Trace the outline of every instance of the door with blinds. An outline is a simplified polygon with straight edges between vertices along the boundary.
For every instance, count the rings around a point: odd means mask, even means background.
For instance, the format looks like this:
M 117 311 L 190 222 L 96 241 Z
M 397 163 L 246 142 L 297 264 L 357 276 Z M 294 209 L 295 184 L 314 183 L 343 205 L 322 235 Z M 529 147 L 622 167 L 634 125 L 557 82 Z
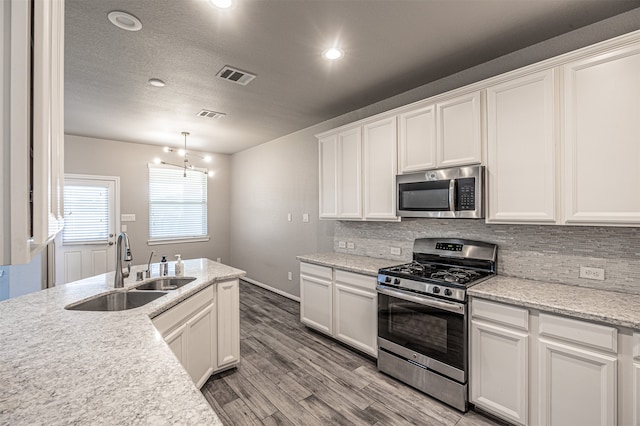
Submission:
M 62 284 L 115 270 L 115 243 L 116 231 L 119 227 L 119 177 L 65 174 L 64 201 L 64 217 L 65 222 L 63 231 L 56 241 L 56 284 Z

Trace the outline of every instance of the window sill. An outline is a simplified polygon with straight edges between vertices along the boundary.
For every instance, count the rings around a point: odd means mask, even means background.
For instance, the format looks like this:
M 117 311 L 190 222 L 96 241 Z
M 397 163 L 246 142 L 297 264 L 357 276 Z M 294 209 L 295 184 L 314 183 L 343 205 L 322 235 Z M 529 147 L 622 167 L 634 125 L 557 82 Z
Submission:
M 206 242 L 210 240 L 209 236 L 205 236 L 201 237 L 187 237 L 168 239 L 156 239 L 148 240 L 148 245 L 151 246 L 155 245 L 172 244 L 192 243 L 197 242 Z

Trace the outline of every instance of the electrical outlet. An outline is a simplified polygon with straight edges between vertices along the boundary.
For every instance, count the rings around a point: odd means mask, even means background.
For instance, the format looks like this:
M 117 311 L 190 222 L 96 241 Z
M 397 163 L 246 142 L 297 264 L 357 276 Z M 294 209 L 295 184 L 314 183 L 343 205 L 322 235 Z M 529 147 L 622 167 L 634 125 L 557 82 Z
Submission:
M 219 256 L 217 259 L 218 264 L 219 263 L 221 263 L 221 259 Z
M 346 242 L 342 241 L 339 241 L 338 246 L 340 248 L 346 248 Z
M 292 272 L 288 272 L 288 280 L 291 281 L 292 279 Z
M 306 223 L 309 222 L 309 214 L 307 213 L 303 213 L 302 218 L 302 222 Z
M 352 242 L 347 242 L 347 249 L 353 249 L 355 248 L 355 244 Z
M 401 255 L 401 248 L 397 247 L 390 247 L 390 253 L 393 255 Z
M 602 268 L 582 267 L 581 265 L 580 270 L 580 278 L 603 281 L 605 278 L 605 270 Z

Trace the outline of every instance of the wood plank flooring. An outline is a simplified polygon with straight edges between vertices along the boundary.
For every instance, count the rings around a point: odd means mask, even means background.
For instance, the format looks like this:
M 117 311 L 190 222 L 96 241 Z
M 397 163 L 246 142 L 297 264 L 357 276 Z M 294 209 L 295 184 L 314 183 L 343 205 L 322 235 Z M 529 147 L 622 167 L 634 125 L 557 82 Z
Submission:
M 286 298 L 241 280 L 240 290 L 241 346 L 241 363 L 238 368 L 213 376 L 202 388 L 203 394 L 225 425 L 428 425 L 489 426 L 497 424 L 474 412 L 463 414 L 377 371 L 375 361 L 351 350 L 333 340 L 302 325 L 299 319 L 299 304 Z

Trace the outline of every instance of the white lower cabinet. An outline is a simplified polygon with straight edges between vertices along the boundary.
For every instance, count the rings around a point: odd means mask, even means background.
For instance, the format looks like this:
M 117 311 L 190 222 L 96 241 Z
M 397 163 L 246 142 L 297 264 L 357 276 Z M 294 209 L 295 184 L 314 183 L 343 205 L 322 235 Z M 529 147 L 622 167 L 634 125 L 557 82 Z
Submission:
M 377 356 L 377 294 L 376 289 L 377 280 L 372 277 L 340 270 L 336 270 L 334 285 L 334 337 L 370 355 Z
M 300 289 L 301 303 L 300 308 L 301 322 L 310 327 L 327 334 L 333 335 L 333 302 L 332 286 L 333 273 L 332 268 L 312 264 L 300 263 Z
M 640 425 L 640 361 L 633 363 L 633 401 L 635 401 L 633 408 L 633 425 Z
M 476 406 L 513 424 L 556 425 L 618 425 L 618 411 L 626 409 L 622 403 L 630 398 L 618 394 L 619 390 L 628 395 L 627 388 L 618 386 L 619 360 L 627 359 L 634 377 L 633 394 L 634 425 L 638 425 L 637 411 L 640 374 L 640 359 L 633 360 L 626 345 L 618 345 L 618 328 L 479 299 L 472 298 L 470 328 L 470 400 Z
M 204 384 L 212 373 L 236 365 L 239 361 L 239 311 L 238 280 L 232 280 L 211 285 L 154 318 L 152 321 L 168 345 L 190 376 L 198 388 Z
M 301 322 L 310 327 L 333 337 L 365 353 L 377 357 L 377 293 L 375 289 L 377 282 L 375 277 L 345 271 L 323 266 L 301 262 L 300 268 Z
M 239 284 L 238 280 L 231 280 L 229 281 L 221 282 L 217 284 L 217 369 L 222 369 L 237 364 L 240 359 L 240 341 L 239 300 Z
M 528 317 L 528 310 L 474 299 L 472 305 L 470 367 L 470 400 L 477 406 L 512 423 L 523 425 L 528 424 L 528 374 L 529 364 L 528 350 L 529 346 Z

